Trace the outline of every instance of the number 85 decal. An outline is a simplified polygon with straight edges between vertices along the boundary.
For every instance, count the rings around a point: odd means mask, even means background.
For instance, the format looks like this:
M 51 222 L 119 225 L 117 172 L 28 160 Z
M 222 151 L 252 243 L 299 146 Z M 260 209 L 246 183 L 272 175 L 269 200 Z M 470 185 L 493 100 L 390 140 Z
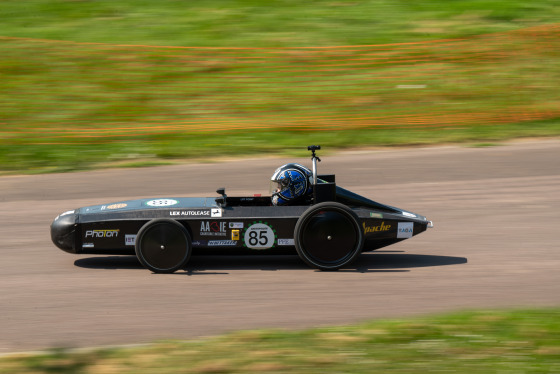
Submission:
M 276 239 L 276 235 L 274 231 L 268 224 L 264 223 L 254 223 L 245 230 L 243 238 L 244 240 L 244 245 L 249 248 L 258 250 L 267 249 L 273 247 Z

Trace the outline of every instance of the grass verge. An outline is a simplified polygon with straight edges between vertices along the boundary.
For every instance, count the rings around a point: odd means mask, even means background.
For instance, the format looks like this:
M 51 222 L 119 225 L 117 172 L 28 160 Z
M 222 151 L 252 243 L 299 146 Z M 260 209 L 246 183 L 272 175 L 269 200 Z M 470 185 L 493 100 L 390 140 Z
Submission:
M 0 173 L 31 173 L 80 170 L 114 165 L 137 166 L 167 163 L 174 159 L 289 152 L 311 143 L 321 143 L 326 149 L 370 146 L 431 144 L 445 142 L 485 142 L 520 137 L 559 136 L 560 108 L 560 34 L 560 8 L 555 0 L 510 0 L 506 2 L 471 0 L 417 2 L 374 0 L 354 2 L 323 0 L 308 2 L 289 0 L 262 3 L 250 0 L 196 2 L 127 0 L 119 1 L 30 0 L 23 2 L 0 1 L 0 14 L 5 15 L 0 33 Z
M 436 372 L 471 373 L 475 371 L 486 373 L 560 373 L 560 309 L 532 309 L 503 311 L 470 311 L 440 316 L 386 321 L 373 321 L 355 325 L 319 328 L 301 331 L 261 330 L 237 332 L 219 337 L 189 341 L 165 341 L 132 348 L 100 349 L 77 352 L 61 349 L 39 354 L 21 354 L 0 357 L 0 373 L 154 373 L 249 373 L 258 372 L 301 373 L 355 373 L 390 372 L 403 373 Z
M 321 144 L 324 152 L 360 147 L 369 147 L 420 146 L 451 143 L 465 144 L 470 146 L 478 144 L 489 145 L 512 139 L 531 137 L 556 137 L 560 135 L 560 121 L 555 120 L 508 124 L 496 126 L 474 126 L 439 128 L 432 130 L 420 129 L 370 129 L 304 132 L 306 131 L 272 131 L 262 130 L 249 133 L 242 131 L 232 131 L 213 135 L 203 134 L 176 134 L 140 137 L 134 137 L 125 141 L 106 142 L 95 144 L 81 144 L 77 142 L 60 143 L 56 145 L 15 142 L 11 144 L 0 144 L 0 174 L 27 174 L 51 172 L 65 172 L 100 168 L 123 167 L 137 167 L 165 165 L 183 162 L 187 159 L 198 162 L 211 162 L 224 157 L 232 157 L 272 155 L 287 155 L 297 157 L 307 157 L 306 145 Z

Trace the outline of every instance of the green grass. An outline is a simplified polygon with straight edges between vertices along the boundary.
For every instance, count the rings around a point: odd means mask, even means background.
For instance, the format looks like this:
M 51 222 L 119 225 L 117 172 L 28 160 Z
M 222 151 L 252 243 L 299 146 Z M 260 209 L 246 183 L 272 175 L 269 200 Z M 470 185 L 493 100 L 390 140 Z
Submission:
M 154 166 L 180 163 L 187 159 L 199 162 L 218 161 L 224 157 L 254 156 L 272 154 L 299 157 L 308 157 L 306 146 L 312 144 L 322 144 L 323 154 L 342 149 L 350 148 L 380 146 L 390 147 L 409 146 L 423 146 L 435 144 L 463 143 L 468 146 L 490 146 L 506 140 L 528 137 L 548 137 L 560 134 L 560 121 L 542 121 L 538 122 L 497 126 L 476 126 L 465 128 L 448 128 L 435 131 L 386 129 L 387 130 L 346 130 L 323 132 L 307 132 L 291 131 L 277 132 L 263 131 L 248 133 L 241 131 L 230 132 L 222 137 L 210 137 L 204 134 L 173 135 L 134 139 L 126 142 L 103 143 L 94 146 L 68 143 L 55 146 L 49 145 L 25 144 L 0 145 L 0 163 L 5 173 L 36 173 L 77 171 L 97 168 Z
M 472 311 L 440 316 L 398 320 L 373 321 L 355 325 L 319 328 L 301 331 L 266 330 L 242 331 L 218 337 L 191 341 L 166 341 L 133 348 L 101 349 L 78 351 L 59 349 L 41 354 L 23 354 L 0 357 L 0 373 L 154 373 L 250 373 L 254 372 L 305 373 L 361 373 L 384 372 L 400 373 L 439 372 L 468 373 L 560 373 L 560 309 L 534 309 L 505 311 Z
M 426 2 L 372 0 L 356 1 L 207 1 L 203 2 L 163 1 L 66 1 L 37 0 L 24 2 L 0 1 L 0 15 L 4 15 L 0 33 L 0 173 L 26 173 L 79 170 L 116 165 L 137 166 L 158 164 L 186 158 L 203 159 L 234 155 L 291 152 L 316 142 L 328 149 L 367 146 L 433 144 L 443 142 L 488 142 L 521 137 L 560 136 L 560 90 L 555 82 L 560 81 L 560 9 L 554 0 L 523 1 L 437 0 Z
M 168 0 L 153 1 L 137 0 L 112 1 L 108 0 L 31 0 L 20 2 L 2 0 L 0 4 L 0 12 L 3 16 L 1 35 L 92 42 L 166 45 L 234 47 L 285 47 L 406 42 L 473 35 L 503 31 L 559 21 L 560 13 L 555 0 L 538 0 L 530 2 L 523 0 L 496 1 L 492 0 L 468 0 L 416 2 L 405 0 L 376 0 L 354 1 L 314 0 L 313 1 L 275 0 L 265 2 L 254 0 L 214 0 L 199 2 Z

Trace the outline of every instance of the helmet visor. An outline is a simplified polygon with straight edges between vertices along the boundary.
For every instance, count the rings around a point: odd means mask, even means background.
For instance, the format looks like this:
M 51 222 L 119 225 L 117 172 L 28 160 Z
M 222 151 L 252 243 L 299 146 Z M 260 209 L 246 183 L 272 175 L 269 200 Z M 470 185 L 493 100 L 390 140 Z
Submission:
M 287 188 L 289 184 L 289 180 L 285 179 L 280 179 L 282 180 L 272 180 L 270 181 L 270 185 L 269 192 L 272 194 L 278 193 Z

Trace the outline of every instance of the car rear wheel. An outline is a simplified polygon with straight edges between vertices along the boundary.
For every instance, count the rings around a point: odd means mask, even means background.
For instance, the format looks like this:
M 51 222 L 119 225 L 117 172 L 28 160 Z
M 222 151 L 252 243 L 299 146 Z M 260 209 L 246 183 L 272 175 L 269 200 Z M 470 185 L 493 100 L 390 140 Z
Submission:
M 296 223 L 294 235 L 296 249 L 301 259 L 312 267 L 324 270 L 336 270 L 353 262 L 361 252 L 364 240 L 364 235 L 357 216 L 352 210 L 343 204 L 332 202 L 323 202 L 315 205 L 306 210 Z
M 138 233 L 136 240 L 135 249 L 136 255 L 141 264 L 150 270 L 155 273 L 172 273 L 183 267 L 189 259 L 192 251 L 192 241 L 189 233 L 184 226 L 176 221 L 169 219 L 155 219 L 145 224 Z

